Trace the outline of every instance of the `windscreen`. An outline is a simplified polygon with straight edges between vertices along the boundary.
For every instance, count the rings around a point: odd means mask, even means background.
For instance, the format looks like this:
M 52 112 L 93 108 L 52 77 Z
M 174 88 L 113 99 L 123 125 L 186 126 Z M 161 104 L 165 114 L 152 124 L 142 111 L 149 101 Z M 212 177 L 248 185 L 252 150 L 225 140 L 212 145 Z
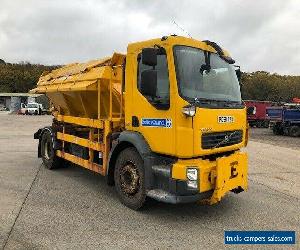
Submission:
M 234 67 L 226 62 L 217 54 L 203 51 L 203 50 L 191 47 L 183 46 L 174 46 L 174 52 L 177 78 L 180 95 L 186 100 L 203 99 L 226 101 L 236 102 L 241 103 L 241 96 L 239 83 L 235 71 Z M 210 67 L 207 69 L 208 63 Z M 209 53 L 209 57 L 207 57 L 208 53 Z

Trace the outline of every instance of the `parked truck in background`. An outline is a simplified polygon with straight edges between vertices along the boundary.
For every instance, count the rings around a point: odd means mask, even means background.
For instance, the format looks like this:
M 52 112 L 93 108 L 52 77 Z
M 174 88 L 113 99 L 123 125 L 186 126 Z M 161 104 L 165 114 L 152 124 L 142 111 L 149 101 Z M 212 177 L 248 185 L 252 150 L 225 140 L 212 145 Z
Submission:
M 300 136 L 300 104 L 298 103 L 287 103 L 282 106 L 272 107 L 268 107 L 267 110 L 267 116 L 270 121 L 270 127 L 275 135 L 287 135 L 291 136 L 296 137 Z
M 37 131 L 33 137 L 39 140 L 38 153 L 47 168 L 52 169 L 62 166 L 64 160 L 77 164 L 105 176 L 108 184 L 114 185 L 122 203 L 133 209 L 138 209 L 143 206 L 147 197 L 170 203 L 194 202 L 202 199 L 212 204 L 220 201 L 224 195 L 230 191 L 237 193 L 247 189 L 247 153 L 239 150 L 247 145 L 248 133 L 246 109 L 241 97 L 239 82 L 233 65 L 234 61 L 227 53 L 215 43 L 176 36 L 167 36 L 162 38 L 129 44 L 126 55 L 114 53 L 112 57 L 81 64 L 71 64 L 42 75 L 37 86 L 31 93 L 46 93 L 54 107 L 52 124 Z
M 42 104 L 38 103 L 28 103 L 26 106 L 26 114 L 33 115 L 42 115 L 43 109 L 43 108 Z
M 250 127 L 267 128 L 269 127 L 269 120 L 267 116 L 266 115 L 266 111 L 267 107 L 269 107 L 273 105 L 274 104 L 270 101 L 262 101 L 250 100 L 246 100 L 244 101 L 247 108 L 247 119 Z
M 42 104 L 34 102 L 31 102 L 26 105 L 25 103 L 21 103 L 21 108 L 20 106 L 19 114 L 26 115 L 40 115 L 45 114 L 46 111 L 44 109 Z

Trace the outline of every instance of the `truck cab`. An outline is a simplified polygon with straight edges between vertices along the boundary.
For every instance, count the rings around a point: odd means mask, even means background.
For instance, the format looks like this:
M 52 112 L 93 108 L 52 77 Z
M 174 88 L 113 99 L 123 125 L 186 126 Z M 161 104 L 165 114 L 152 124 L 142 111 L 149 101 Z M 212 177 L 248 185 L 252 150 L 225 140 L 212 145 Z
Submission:
M 224 58 L 225 53 L 220 55 L 219 47 L 215 48 L 208 43 L 186 38 L 169 36 L 170 37 L 129 45 L 126 60 L 125 101 L 125 126 L 127 131 L 134 131 L 141 134 L 150 147 L 152 152 L 175 160 L 169 170 L 171 179 L 176 181 L 175 186 L 180 186 L 181 192 L 186 188 L 186 194 L 190 194 L 194 191 L 206 193 L 210 191 L 215 184 L 215 176 L 224 170 L 224 179 L 228 184 L 227 191 L 234 189 L 241 191 L 247 188 L 247 155 L 238 150 L 247 144 L 248 135 L 245 106 L 241 99 L 240 86 L 234 67 L 229 59 Z M 164 197 L 160 189 L 150 191 L 149 195 L 157 199 L 182 200 L 190 200 L 186 197 L 181 197 L 170 194 L 175 190 L 165 190 Z M 188 180 L 189 171 L 197 176 L 196 180 Z M 215 200 L 220 200 L 220 195 L 215 194 Z
M 211 155 L 222 152 L 236 150 L 245 145 L 246 131 L 246 119 L 245 106 L 241 99 L 240 87 L 234 67 L 223 59 L 206 43 L 184 38 L 171 36 L 164 40 L 158 40 L 146 43 L 129 44 L 126 62 L 125 101 L 125 123 L 126 129 L 136 131 L 142 134 L 155 152 L 182 158 L 200 157 L 204 155 Z M 143 47 L 154 47 L 154 53 L 157 53 L 157 61 L 151 65 L 144 64 L 142 58 Z M 227 131 L 234 132 L 229 141 L 216 146 L 211 139 L 224 137 Z M 131 121 L 138 120 L 139 126 Z M 210 66 L 209 70 L 202 69 Z M 208 137 L 212 133 L 213 138 Z

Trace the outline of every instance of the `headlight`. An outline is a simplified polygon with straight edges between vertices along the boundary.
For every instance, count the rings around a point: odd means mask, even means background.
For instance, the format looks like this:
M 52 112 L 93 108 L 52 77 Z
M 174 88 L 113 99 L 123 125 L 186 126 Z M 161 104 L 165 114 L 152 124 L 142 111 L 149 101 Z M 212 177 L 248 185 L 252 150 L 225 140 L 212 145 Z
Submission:
M 187 168 L 187 179 L 193 181 L 198 180 L 198 169 L 194 168 Z
M 188 188 L 197 189 L 198 189 L 198 169 L 196 168 L 187 168 L 187 172 L 186 173 L 187 177 L 188 181 L 187 179 L 187 184 Z

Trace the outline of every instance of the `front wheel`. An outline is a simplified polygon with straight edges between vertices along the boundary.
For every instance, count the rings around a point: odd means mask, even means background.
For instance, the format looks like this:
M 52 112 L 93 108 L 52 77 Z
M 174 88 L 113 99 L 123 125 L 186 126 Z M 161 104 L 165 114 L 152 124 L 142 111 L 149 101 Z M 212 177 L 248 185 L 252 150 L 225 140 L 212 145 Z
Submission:
M 63 162 L 63 159 L 56 156 L 53 143 L 53 139 L 51 134 L 50 131 L 46 131 L 42 134 L 41 143 L 41 149 L 40 147 L 42 159 L 45 167 L 49 169 L 54 169 L 59 167 L 62 166 Z
M 131 147 L 132 148 L 127 148 L 120 153 L 117 159 L 114 174 L 115 185 L 119 198 L 123 204 L 132 209 L 137 210 L 141 208 L 144 204 L 146 199 L 145 183 L 144 168 L 143 160 L 135 148 Z

